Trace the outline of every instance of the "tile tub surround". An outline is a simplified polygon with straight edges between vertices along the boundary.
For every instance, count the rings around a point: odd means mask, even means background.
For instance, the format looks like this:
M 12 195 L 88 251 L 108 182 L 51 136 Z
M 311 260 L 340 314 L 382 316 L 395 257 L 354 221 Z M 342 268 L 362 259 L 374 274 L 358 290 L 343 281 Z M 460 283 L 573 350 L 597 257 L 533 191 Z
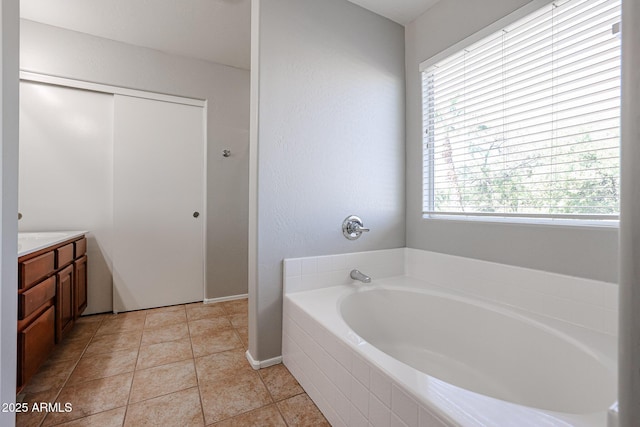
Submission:
M 285 259 L 283 263 L 284 287 L 284 294 L 323 288 L 323 287 L 354 283 L 349 276 L 351 269 L 359 269 L 365 274 L 375 278 L 380 278 L 404 275 L 405 267 L 405 247 L 396 249 L 382 250 L 326 256 Z
M 285 365 L 315 403 L 333 427 L 392 427 L 443 427 L 447 425 L 424 407 L 420 406 L 416 399 L 395 384 L 389 376 L 366 361 L 348 344 L 340 340 L 292 302 L 290 298 L 285 298 L 284 305 L 283 334 L 283 359 Z
M 477 298 L 519 309 L 538 315 L 554 319 L 611 336 L 617 336 L 618 304 L 618 285 L 610 283 L 461 257 L 408 248 L 394 249 L 326 256 L 285 259 L 283 263 L 283 284 L 284 294 L 354 283 L 348 274 L 355 267 L 374 279 L 406 275 L 424 281 L 429 284 L 464 293 Z
M 284 363 L 334 426 L 368 425 L 373 426 L 433 426 L 448 425 L 441 414 L 437 415 L 415 395 L 398 383 L 384 370 L 358 352 L 358 336 L 346 331 L 347 338 L 339 338 L 292 302 L 298 292 L 355 283 L 347 276 L 352 267 L 359 268 L 375 280 L 380 278 L 359 265 L 345 265 L 348 255 L 330 257 L 301 258 L 284 261 L 283 356 Z M 615 342 L 617 307 L 617 285 L 487 262 L 411 249 L 403 249 L 401 260 L 403 274 L 458 293 L 516 309 L 553 324 L 564 325 L 579 335 L 581 331 L 606 343 Z M 383 251 L 372 253 L 349 254 L 363 265 L 373 266 Z M 487 398 L 478 394 L 478 403 L 485 404 L 488 420 L 495 409 L 482 400 Z M 327 275 L 326 265 L 339 266 L 333 275 Z M 321 277 L 333 279 L 323 283 Z M 469 402 L 461 402 L 462 407 Z
M 110 315 L 97 315 L 82 317 L 68 338 L 58 347 L 25 389 L 25 400 L 30 406 L 35 402 L 70 402 L 74 410 L 69 413 L 30 412 L 17 414 L 17 427 L 60 426 L 102 426 L 177 425 L 208 426 L 269 425 L 274 426 L 315 425 L 329 425 L 282 363 L 256 372 L 251 368 L 243 355 L 247 347 L 246 300 L 235 300 L 211 304 L 198 303 Z

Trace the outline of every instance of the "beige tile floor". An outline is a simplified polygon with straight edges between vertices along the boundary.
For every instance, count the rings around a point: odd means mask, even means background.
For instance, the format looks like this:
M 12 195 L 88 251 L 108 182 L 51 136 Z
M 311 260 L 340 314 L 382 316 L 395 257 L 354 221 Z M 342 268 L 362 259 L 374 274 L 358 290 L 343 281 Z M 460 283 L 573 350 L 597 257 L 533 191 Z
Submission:
M 84 316 L 25 388 L 23 397 L 31 409 L 34 402 L 71 403 L 72 412 L 29 412 L 17 414 L 17 426 L 93 426 L 100 427 L 133 426 L 235 426 L 329 426 L 327 422 L 283 364 L 256 371 L 251 368 L 244 355 L 248 342 L 247 319 L 247 299 L 210 304 L 197 303 L 111 315 Z

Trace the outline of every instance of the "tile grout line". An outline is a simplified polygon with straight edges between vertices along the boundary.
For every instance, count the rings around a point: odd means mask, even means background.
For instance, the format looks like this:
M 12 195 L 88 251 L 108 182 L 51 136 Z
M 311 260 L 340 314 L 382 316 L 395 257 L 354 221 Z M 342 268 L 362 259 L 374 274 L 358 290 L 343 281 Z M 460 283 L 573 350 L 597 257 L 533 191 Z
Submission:
M 129 407 L 131 395 L 133 389 L 133 385 L 136 373 L 137 364 L 139 359 L 142 345 L 142 339 L 143 337 L 148 313 L 145 313 L 145 319 L 143 323 L 142 331 L 138 344 L 138 349 L 136 357 L 136 361 L 133 368 L 133 373 L 130 386 L 126 404 L 121 426 L 124 427 Z
M 73 373 L 76 369 L 80 361 L 86 352 L 86 351 L 90 344 L 93 340 L 98 330 L 102 325 L 104 318 L 99 321 L 99 325 L 93 333 L 91 337 L 87 342 L 79 357 L 75 362 L 69 374 L 63 383 L 58 390 L 54 397 L 53 402 L 54 404 L 58 399 L 62 391 L 67 384 Z M 47 413 L 42 419 L 38 425 L 40 427 L 44 424 L 46 420 L 50 413 Z
M 133 374 L 129 391 L 129 396 L 127 399 L 127 403 L 123 406 L 108 409 L 84 416 L 70 421 L 75 421 L 112 410 L 124 407 L 125 411 L 121 425 L 123 426 L 126 418 L 126 414 L 128 409 L 129 403 L 133 382 L 133 378 L 135 375 L 135 366 L 137 363 L 141 345 L 142 335 L 141 333 L 140 340 L 138 343 L 136 359 L 136 364 L 134 364 L 134 371 L 131 373 Z M 118 332 L 110 334 L 104 334 L 99 336 L 122 334 L 130 332 L 134 332 L 135 330 L 127 331 Z M 125 373 L 121 373 L 99 378 L 93 380 L 98 380 L 123 374 Z M 110 353 L 112 352 L 103 352 L 87 357 L 92 357 L 104 354 Z M 99 328 L 98 327 L 91 340 L 91 342 L 96 335 Z M 84 351 L 78 361 L 79 363 L 85 353 Z M 117 350 L 115 351 L 126 351 L 127 349 Z M 144 333 L 144 321 L 143 324 L 143 328 L 142 333 Z M 135 312 L 140 312 L 145 310 L 139 310 Z M 94 381 L 92 380 L 87 380 L 85 382 Z M 145 312 L 145 323 L 146 321 L 146 314 Z M 88 348 L 90 342 L 89 342 L 86 348 Z M 82 384 L 83 382 L 77 383 Z
M 289 424 L 284 416 L 277 403 L 280 402 L 275 399 L 273 394 L 265 382 L 263 377 L 260 373 L 261 369 L 257 369 L 256 373 L 261 382 L 267 391 L 272 401 L 269 405 L 265 405 L 258 408 L 255 408 L 249 411 L 244 412 L 243 414 L 260 409 L 267 407 L 271 405 L 274 405 L 285 425 L 285 426 L 289 427 Z M 229 320 L 232 325 L 234 331 L 241 342 L 244 350 L 249 350 L 245 345 L 244 341 L 240 335 L 238 328 L 234 326 L 230 319 Z M 223 307 L 226 313 L 228 313 L 226 307 Z M 287 400 L 285 399 L 281 399 L 280 401 Z M 238 414 L 234 416 L 242 415 Z M 235 314 L 231 314 L 231 316 Z
M 305 393 L 303 390 L 299 393 L 277 400 L 267 385 L 265 379 L 259 370 L 254 374 L 259 376 L 260 382 L 267 391 L 270 399 L 269 403 L 234 415 L 225 419 L 229 419 L 254 411 L 262 409 L 271 405 L 275 405 L 278 412 L 285 425 L 290 426 L 277 403 Z M 196 385 L 201 406 L 201 415 L 206 426 L 203 398 L 201 390 L 201 383 L 196 366 L 196 360 L 191 332 L 191 322 L 187 314 L 187 305 L 181 305 L 184 312 L 191 352 L 191 357 L 183 360 L 190 360 L 194 369 L 196 378 Z M 62 385 L 57 391 L 56 397 L 54 401 L 59 398 L 62 390 L 69 385 L 69 380 L 77 368 L 78 365 L 85 355 L 92 342 L 98 337 L 111 334 L 105 334 L 97 335 L 98 331 L 109 319 L 106 316 L 98 321 L 98 325 L 84 346 L 79 356 L 75 361 L 72 369 Z M 138 371 L 137 366 L 140 359 L 140 354 L 144 335 L 146 328 L 148 316 L 155 313 L 145 312 L 141 334 L 137 342 L 137 354 L 129 390 L 122 421 L 123 426 L 126 421 L 129 408 L 132 405 L 131 400 L 134 380 Z M 222 310 L 234 333 L 234 335 L 239 341 L 241 345 L 237 349 L 243 351 L 246 351 L 247 348 L 239 329 L 246 329 L 246 326 L 242 325 L 236 326 L 231 320 L 233 316 L 241 316 L 245 312 L 236 313 L 230 311 L 239 311 L 234 307 L 227 307 L 221 303 Z M 123 407 L 121 406 L 117 408 L 112 408 L 87 415 L 73 420 L 78 420 Z M 141 371 L 167 365 L 173 363 L 178 363 L 175 361 L 139 370 Z M 223 352 L 235 350 L 235 349 L 228 349 L 211 353 L 216 354 Z M 46 416 L 37 424 L 41 427 L 45 422 Z M 168 325 L 158 325 L 155 329 L 163 328 Z M 164 396 L 172 393 L 167 393 L 160 396 L 154 396 L 154 398 Z M 120 334 L 125 332 L 113 332 L 112 334 Z M 139 402 L 147 401 L 153 398 L 148 398 Z M 91 357 L 109 352 L 105 352 L 91 356 Z M 217 420 L 216 423 L 225 420 Z
M 248 410 L 220 420 L 218 420 L 211 424 L 207 424 L 205 419 L 205 425 L 208 426 L 227 420 L 229 420 L 241 415 L 249 413 L 267 407 L 271 405 L 275 405 L 280 414 L 279 408 L 277 408 L 276 402 L 271 393 L 269 389 L 264 382 L 261 376 L 258 372 L 254 372 L 256 374 L 267 391 L 271 400 L 269 404 L 254 408 Z M 242 346 L 242 350 L 246 350 L 243 339 L 241 337 L 237 327 L 236 328 L 230 318 L 230 317 L 239 313 L 230 313 L 224 305 L 225 304 L 220 304 L 225 314 L 224 317 L 228 320 L 235 335 L 239 340 Z M 217 354 L 235 350 L 236 349 L 230 349 L 217 352 L 210 354 Z M 280 415 L 287 426 L 288 426 L 281 413 Z M 203 409 L 204 411 L 204 404 L 201 402 Z M 198 379 L 198 389 L 200 383 Z M 205 357 L 209 355 L 207 355 L 200 357 Z M 197 375 L 197 369 L 196 372 Z
M 212 425 L 222 421 L 230 419 L 234 417 L 251 411 L 251 410 L 240 413 L 214 422 L 208 425 L 204 416 L 204 404 L 202 400 L 202 394 L 200 390 L 200 382 L 198 377 L 197 379 L 198 383 L 198 387 L 203 415 L 204 422 L 206 426 Z M 224 317 L 229 323 L 237 338 L 239 338 L 243 348 L 244 348 L 244 344 L 242 344 L 242 340 L 238 335 L 236 329 L 230 319 L 230 315 L 224 304 L 220 304 L 221 307 L 225 315 L 218 317 Z M 217 352 L 210 354 L 216 354 L 223 353 L 227 351 L 232 351 L 233 349 L 225 350 Z M 201 357 L 205 357 L 209 355 L 199 356 Z M 195 354 L 194 356 L 194 366 L 195 364 Z M 196 377 L 197 375 L 197 368 L 196 370 Z M 200 318 L 196 320 L 201 320 Z M 257 407 L 253 409 L 258 409 Z
M 267 390 L 273 402 L 272 404 L 276 407 L 276 411 L 277 410 L 286 426 L 289 427 L 289 424 L 284 416 L 277 403 L 278 403 L 274 397 L 271 391 L 265 382 L 263 377 L 262 376 L 259 371 L 262 370 L 258 368 L 257 373 L 260 379 Z
M 195 354 L 193 349 L 193 345 L 189 317 L 185 305 L 185 314 L 187 322 L 187 330 L 192 354 L 192 358 L 193 368 L 195 373 L 196 379 L 196 385 L 198 392 L 198 396 L 200 403 L 201 414 L 204 426 L 208 425 L 207 424 L 204 411 L 204 405 L 202 397 L 202 393 L 200 387 L 200 381 L 196 364 L 195 359 Z
M 276 403 L 268 389 L 264 383 L 261 378 L 260 378 L 267 391 L 269 394 L 269 396 L 272 400 L 272 402 L 266 405 L 261 406 L 254 408 L 241 412 L 220 420 L 218 420 L 211 424 L 206 425 L 209 426 L 227 420 L 229 420 L 242 415 L 265 408 L 272 405 L 275 405 Z M 228 350 L 231 351 L 233 350 Z

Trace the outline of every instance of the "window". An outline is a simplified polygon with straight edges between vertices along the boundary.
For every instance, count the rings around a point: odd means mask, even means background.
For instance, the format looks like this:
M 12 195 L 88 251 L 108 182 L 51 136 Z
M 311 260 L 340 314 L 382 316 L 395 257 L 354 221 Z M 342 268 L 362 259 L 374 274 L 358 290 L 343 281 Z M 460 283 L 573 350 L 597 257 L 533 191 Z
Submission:
M 431 216 L 442 215 L 586 219 L 617 219 L 619 210 L 620 40 L 619 36 L 620 0 L 565 0 L 552 3 L 493 34 L 437 62 L 422 65 L 424 152 L 424 213 Z

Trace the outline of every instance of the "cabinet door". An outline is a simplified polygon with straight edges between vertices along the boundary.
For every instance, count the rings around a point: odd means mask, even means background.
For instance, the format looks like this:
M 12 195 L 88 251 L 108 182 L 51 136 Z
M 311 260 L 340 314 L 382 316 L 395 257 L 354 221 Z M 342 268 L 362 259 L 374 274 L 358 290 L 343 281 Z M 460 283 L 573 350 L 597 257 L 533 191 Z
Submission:
M 75 309 L 74 318 L 77 319 L 85 309 L 87 305 L 87 256 L 85 255 L 78 259 L 74 262 L 75 268 L 74 275 L 75 273 Z
M 56 311 L 56 342 L 59 342 L 70 329 L 73 326 L 75 313 L 73 296 L 74 292 L 74 265 L 70 265 L 57 273 Z
M 54 346 L 55 326 L 54 306 L 51 306 L 27 327 L 18 333 L 18 388 L 25 384 L 38 369 L 43 362 L 47 359 Z

